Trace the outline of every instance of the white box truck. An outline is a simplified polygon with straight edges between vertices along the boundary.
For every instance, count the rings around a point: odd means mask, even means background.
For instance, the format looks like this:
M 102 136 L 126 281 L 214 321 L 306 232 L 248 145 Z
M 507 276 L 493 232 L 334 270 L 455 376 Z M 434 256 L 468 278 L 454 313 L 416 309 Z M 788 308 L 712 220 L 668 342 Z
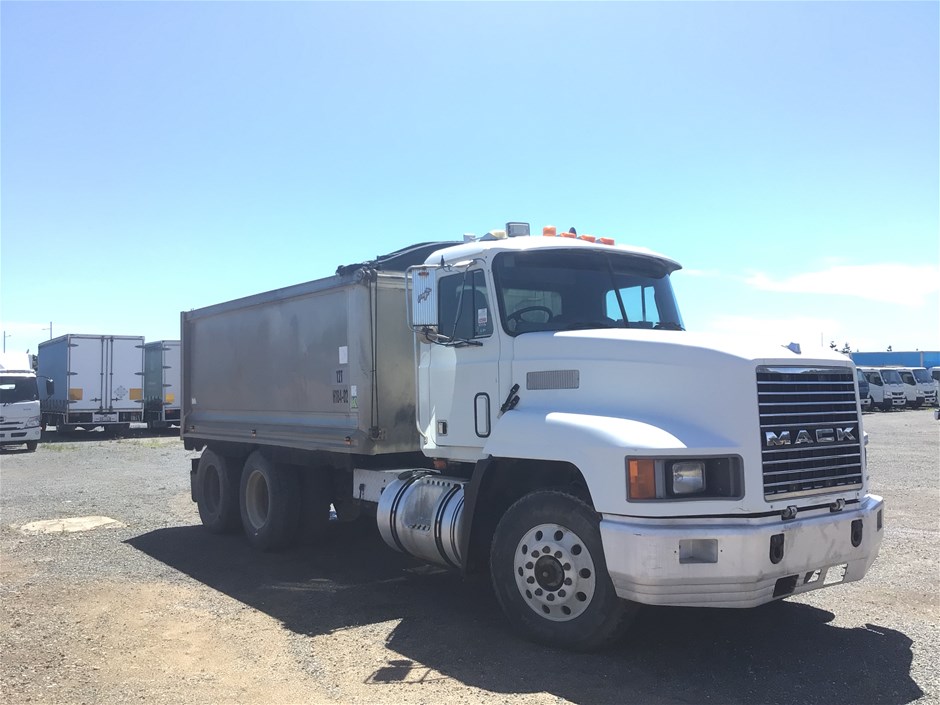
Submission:
M 0 446 L 25 444 L 28 451 L 36 451 L 41 437 L 40 400 L 37 376 L 31 364 L 30 356 L 25 353 L 2 352 L 0 356 Z M 42 380 L 47 394 L 53 394 L 53 384 L 49 380 Z
M 181 403 L 180 382 L 180 340 L 162 340 L 144 344 L 144 420 L 149 428 L 153 430 L 164 429 L 179 423 Z
M 142 422 L 143 410 L 143 352 L 144 338 L 140 336 L 69 334 L 39 344 L 38 358 L 39 374 L 53 380 L 55 391 L 41 402 L 43 425 L 55 425 L 58 433 L 72 433 L 79 427 L 88 430 L 103 426 L 106 431 L 126 431 L 132 422 Z
M 869 494 L 861 413 L 853 362 L 837 352 L 790 345 L 743 344 L 685 331 L 669 278 L 681 265 L 652 251 L 576 234 L 530 238 L 526 223 L 462 243 L 431 243 L 337 270 L 337 276 L 181 313 L 183 396 L 181 434 L 186 448 L 203 450 L 191 469 L 192 494 L 204 525 L 214 533 L 240 529 L 255 548 L 268 549 L 323 536 L 332 502 L 340 521 L 373 517 L 391 548 L 463 572 L 488 571 L 499 602 L 511 624 L 534 640 L 575 649 L 594 649 L 621 634 L 639 604 L 744 608 L 864 577 L 878 553 L 883 533 L 883 498 Z

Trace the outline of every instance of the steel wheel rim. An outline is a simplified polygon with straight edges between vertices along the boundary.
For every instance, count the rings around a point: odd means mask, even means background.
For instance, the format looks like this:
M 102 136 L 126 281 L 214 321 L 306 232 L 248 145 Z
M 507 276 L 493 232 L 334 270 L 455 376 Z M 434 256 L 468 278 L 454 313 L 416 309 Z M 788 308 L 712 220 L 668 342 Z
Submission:
M 577 619 L 591 604 L 596 588 L 596 571 L 593 559 L 584 541 L 574 532 L 566 527 L 556 524 L 540 524 L 530 529 L 517 544 L 513 567 L 517 587 L 524 602 L 539 616 L 550 621 L 563 622 Z
M 246 485 L 246 497 L 245 506 L 249 521 L 255 530 L 261 529 L 266 524 L 269 508 L 269 495 L 267 481 L 261 472 L 255 471 L 249 475 Z

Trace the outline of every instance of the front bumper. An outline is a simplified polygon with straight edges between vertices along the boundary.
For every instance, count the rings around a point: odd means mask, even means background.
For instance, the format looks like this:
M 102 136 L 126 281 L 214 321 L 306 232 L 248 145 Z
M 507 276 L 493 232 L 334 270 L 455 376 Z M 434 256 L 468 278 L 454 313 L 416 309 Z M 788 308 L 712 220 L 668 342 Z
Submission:
M 840 512 L 815 514 L 784 521 L 777 516 L 752 519 L 660 520 L 604 515 L 600 525 L 607 566 L 619 597 L 646 604 L 682 606 L 753 607 L 781 597 L 862 579 L 877 556 L 883 535 L 883 498 L 868 494 L 858 505 L 850 505 Z M 783 535 L 783 556 L 776 564 L 771 561 L 771 536 Z M 862 521 L 861 540 L 858 546 L 852 545 L 852 523 Z
M 15 429 L 4 429 L 0 430 L 0 444 L 7 445 L 25 443 L 29 441 L 38 441 L 41 437 L 41 426 Z

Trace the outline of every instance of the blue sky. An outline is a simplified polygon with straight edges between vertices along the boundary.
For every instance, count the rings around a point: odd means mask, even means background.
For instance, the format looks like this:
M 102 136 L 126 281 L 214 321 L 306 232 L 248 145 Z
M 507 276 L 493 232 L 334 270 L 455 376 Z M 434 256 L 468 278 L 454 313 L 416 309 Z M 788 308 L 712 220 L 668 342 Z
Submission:
M 32 349 L 52 332 L 134 334 L 153 340 L 178 338 L 179 311 L 333 274 L 337 265 L 361 261 L 412 243 L 481 234 L 512 219 L 568 227 L 663 251 L 686 266 L 674 279 L 686 325 L 694 329 L 809 343 L 836 341 L 863 350 L 940 349 L 939 3 L 94 3 L 2 2 L 0 12 L 0 312 L 8 350 Z

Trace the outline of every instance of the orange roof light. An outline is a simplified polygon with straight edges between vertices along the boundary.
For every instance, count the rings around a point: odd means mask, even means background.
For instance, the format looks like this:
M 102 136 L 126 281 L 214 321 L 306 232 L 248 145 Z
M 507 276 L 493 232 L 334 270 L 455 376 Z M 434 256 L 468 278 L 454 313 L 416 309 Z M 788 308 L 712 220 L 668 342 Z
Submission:
M 596 240 L 595 236 L 586 234 L 584 235 L 579 236 L 579 239 L 589 242 L 594 243 Z
M 564 233 L 560 233 L 561 237 L 570 238 L 576 238 L 578 237 L 576 233 L 566 232 L 562 232 Z
M 556 230 L 556 226 L 551 225 L 543 226 L 543 236 L 551 237 L 555 237 L 557 233 Z
M 615 240 L 611 238 L 603 237 L 597 239 L 598 242 L 602 244 L 609 245 L 615 245 Z

